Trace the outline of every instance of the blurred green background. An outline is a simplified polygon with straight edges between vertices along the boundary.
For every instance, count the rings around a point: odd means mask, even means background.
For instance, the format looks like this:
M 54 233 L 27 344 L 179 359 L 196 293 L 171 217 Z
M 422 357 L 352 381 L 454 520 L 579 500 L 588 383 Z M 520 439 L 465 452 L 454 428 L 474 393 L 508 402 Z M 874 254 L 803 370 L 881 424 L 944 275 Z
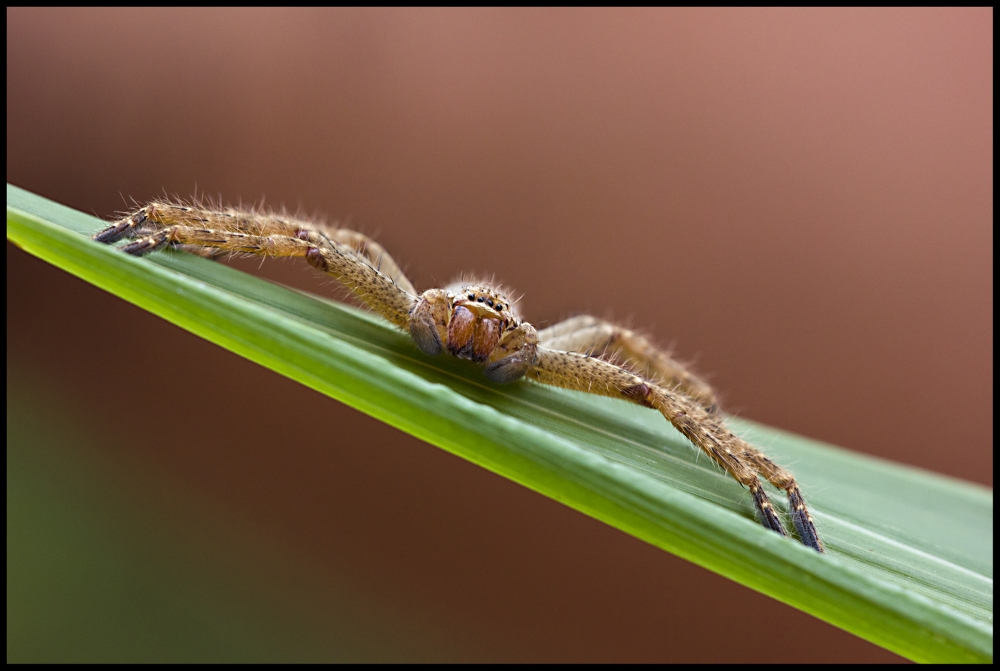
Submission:
M 439 631 L 443 623 L 400 611 L 384 598 L 353 586 L 344 567 L 311 565 L 286 544 L 211 501 L 190 495 L 182 483 L 158 473 L 123 468 L 105 453 L 149 449 L 140 435 L 109 436 L 47 380 L 39 380 L 8 360 L 7 385 L 7 645 L 9 662 L 75 661 L 144 662 L 227 661 L 382 661 L 455 660 L 462 647 Z

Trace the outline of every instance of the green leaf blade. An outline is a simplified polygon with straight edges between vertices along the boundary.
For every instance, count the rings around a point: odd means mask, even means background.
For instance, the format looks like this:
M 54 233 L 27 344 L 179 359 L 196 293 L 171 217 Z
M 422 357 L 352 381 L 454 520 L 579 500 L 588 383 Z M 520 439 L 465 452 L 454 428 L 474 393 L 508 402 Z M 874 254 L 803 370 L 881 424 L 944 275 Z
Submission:
M 750 501 L 740 487 L 689 445 L 659 414 L 627 403 L 544 387 L 527 381 L 504 387 L 491 386 L 472 366 L 444 357 L 431 359 L 420 354 L 406 336 L 369 314 L 269 283 L 206 260 L 178 253 L 162 253 L 138 260 L 86 239 L 102 222 L 8 185 L 8 238 L 23 249 L 207 339 L 416 436 L 651 543 L 910 658 L 922 661 L 992 661 L 992 491 L 981 487 L 850 452 L 745 421 L 731 420 L 733 426 L 778 462 L 792 466 L 804 489 L 829 552 L 825 557 L 764 529 L 754 520 Z

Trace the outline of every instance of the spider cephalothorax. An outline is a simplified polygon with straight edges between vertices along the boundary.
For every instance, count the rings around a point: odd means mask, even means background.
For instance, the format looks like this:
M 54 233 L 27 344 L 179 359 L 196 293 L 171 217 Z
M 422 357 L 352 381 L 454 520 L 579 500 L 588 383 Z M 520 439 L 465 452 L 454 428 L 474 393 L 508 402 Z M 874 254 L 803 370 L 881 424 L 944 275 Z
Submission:
M 421 294 L 411 313 L 409 328 L 412 337 L 420 349 L 430 355 L 438 355 L 444 347 L 452 355 L 477 362 L 485 362 L 484 374 L 494 382 L 507 383 L 522 377 L 535 362 L 538 338 L 534 328 L 518 319 L 507 295 L 496 288 L 481 284 L 462 285 L 443 290 L 433 288 Z
M 419 349 L 429 355 L 449 354 L 482 364 L 485 376 L 496 383 L 509 383 L 525 377 L 544 384 L 622 399 L 657 410 L 681 433 L 750 491 L 760 520 L 769 529 L 786 536 L 784 527 L 763 487 L 761 477 L 787 494 L 791 519 L 802 543 L 822 553 L 823 547 L 794 476 L 726 428 L 711 387 L 640 334 L 623 327 L 589 316 L 576 316 L 539 331 L 517 316 L 506 293 L 486 284 L 467 282 L 419 293 L 381 246 L 359 233 L 271 213 L 157 201 L 133 212 L 94 235 L 99 242 L 112 243 L 123 238 L 137 238 L 122 249 L 138 257 L 169 245 L 211 257 L 225 252 L 301 258 L 339 281 L 369 307 L 401 329 L 408 331 Z

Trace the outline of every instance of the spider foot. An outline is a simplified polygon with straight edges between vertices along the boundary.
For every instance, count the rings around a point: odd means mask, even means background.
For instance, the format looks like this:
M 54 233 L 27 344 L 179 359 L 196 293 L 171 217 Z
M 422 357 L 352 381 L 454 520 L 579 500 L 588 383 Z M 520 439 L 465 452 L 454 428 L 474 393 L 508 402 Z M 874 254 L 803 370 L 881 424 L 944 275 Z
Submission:
M 109 226 L 95 234 L 92 239 L 98 242 L 109 244 L 116 242 L 124 237 L 128 237 L 148 220 L 145 209 L 143 209 Z
M 122 247 L 122 251 L 133 256 L 142 256 L 163 249 L 170 241 L 169 230 L 164 230 L 152 235 L 135 241 Z
M 751 491 L 761 522 L 769 529 L 778 533 L 783 536 L 788 536 L 770 500 L 764 491 L 762 486 L 759 483 L 755 485 L 751 485 Z
M 820 540 L 814 523 L 806 507 L 800 491 L 796 487 L 788 492 L 788 496 L 793 524 L 802 543 L 823 554 L 824 549 Z

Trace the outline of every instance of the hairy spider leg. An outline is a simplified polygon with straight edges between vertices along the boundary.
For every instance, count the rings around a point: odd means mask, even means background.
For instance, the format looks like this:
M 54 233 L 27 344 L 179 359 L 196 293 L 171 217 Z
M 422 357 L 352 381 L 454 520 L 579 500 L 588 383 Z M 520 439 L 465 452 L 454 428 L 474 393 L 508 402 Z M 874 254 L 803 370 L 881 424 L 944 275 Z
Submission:
M 628 328 L 588 315 L 582 315 L 567 319 L 538 332 L 541 345 L 549 349 L 581 353 L 601 358 L 620 355 L 630 364 L 636 366 L 643 377 L 656 381 L 658 385 L 674 389 L 683 393 L 695 400 L 711 415 L 718 413 L 718 402 L 714 391 L 711 386 L 640 334 Z
M 274 212 L 228 208 L 213 208 L 162 201 L 154 201 L 107 227 L 93 237 L 98 242 L 112 243 L 124 238 L 133 238 L 142 235 L 148 230 L 170 225 L 185 225 L 262 236 L 282 235 L 306 240 L 318 246 L 332 242 L 340 245 L 342 254 L 346 247 L 364 259 L 368 264 L 393 281 L 403 290 L 417 296 L 415 288 L 388 252 L 378 243 L 361 233 L 322 222 L 306 221 Z M 183 250 L 211 258 L 224 254 L 226 250 L 217 248 L 213 249 L 175 243 Z
M 698 404 L 685 395 L 668 390 L 608 362 L 578 353 L 553 350 L 538 346 L 535 364 L 526 374 L 531 378 L 544 384 L 624 399 L 659 411 L 677 430 L 708 455 L 736 480 L 750 489 L 761 522 L 768 528 L 782 535 L 787 535 L 773 505 L 763 488 L 758 473 L 786 492 L 792 509 L 793 521 L 803 543 L 820 552 L 824 551 L 813 522 L 793 476 L 770 461 L 754 448 L 728 430 L 719 417 L 710 415 Z
M 381 272 L 353 248 L 317 234 L 311 230 L 301 235 L 288 235 L 289 226 L 273 217 L 258 217 L 249 222 L 240 211 L 220 212 L 170 204 L 154 203 L 139 210 L 95 235 L 94 240 L 110 242 L 126 237 L 143 236 L 121 248 L 125 252 L 139 257 L 171 245 L 219 250 L 225 252 L 284 257 L 301 257 L 313 266 L 335 278 L 369 307 L 397 326 L 408 330 L 410 312 L 416 302 L 416 297 L 401 287 L 399 283 Z

